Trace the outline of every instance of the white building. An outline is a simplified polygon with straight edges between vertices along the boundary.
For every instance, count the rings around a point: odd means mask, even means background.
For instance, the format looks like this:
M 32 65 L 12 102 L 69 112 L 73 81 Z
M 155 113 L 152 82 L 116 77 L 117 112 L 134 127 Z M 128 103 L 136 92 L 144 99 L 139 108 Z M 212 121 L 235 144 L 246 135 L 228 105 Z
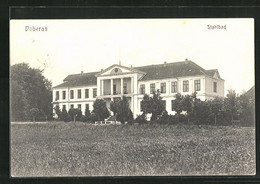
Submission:
M 144 94 L 151 94 L 155 91 L 160 90 L 163 100 L 165 100 L 166 108 L 169 114 L 174 114 L 172 107 L 172 101 L 177 93 L 181 93 L 183 95 L 190 95 L 195 92 L 197 92 L 197 97 L 203 100 L 212 98 L 215 96 L 219 96 L 224 97 L 224 80 L 221 78 L 217 69 L 209 70 L 204 69 L 193 62 L 186 59 L 184 62 L 167 63 L 138 67 L 128 67 L 115 64 L 104 70 L 98 72 L 84 73 L 69 75 L 65 78 L 62 84 L 53 87 L 53 108 L 58 104 L 62 110 L 64 106 L 67 110 L 72 107 L 82 109 L 83 115 L 87 107 L 91 112 L 93 109 L 93 103 L 97 97 L 106 100 L 108 109 L 110 102 L 117 98 L 121 98 L 124 94 L 129 100 L 129 104 L 135 118 L 139 114 L 141 114 L 141 104 Z

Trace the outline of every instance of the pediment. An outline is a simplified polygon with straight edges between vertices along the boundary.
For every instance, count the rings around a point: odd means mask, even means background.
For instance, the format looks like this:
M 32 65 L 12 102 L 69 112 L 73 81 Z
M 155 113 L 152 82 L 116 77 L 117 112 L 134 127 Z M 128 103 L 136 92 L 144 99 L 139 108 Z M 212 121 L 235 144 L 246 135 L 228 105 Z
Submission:
M 213 76 L 214 78 L 219 79 L 220 79 L 220 75 L 219 75 L 218 71 L 216 71 Z
M 125 74 L 136 73 L 144 74 L 144 72 L 140 71 L 130 67 L 126 67 L 121 65 L 113 65 L 111 66 L 97 74 L 96 76 L 99 77 L 97 76 L 102 76 L 117 75 Z

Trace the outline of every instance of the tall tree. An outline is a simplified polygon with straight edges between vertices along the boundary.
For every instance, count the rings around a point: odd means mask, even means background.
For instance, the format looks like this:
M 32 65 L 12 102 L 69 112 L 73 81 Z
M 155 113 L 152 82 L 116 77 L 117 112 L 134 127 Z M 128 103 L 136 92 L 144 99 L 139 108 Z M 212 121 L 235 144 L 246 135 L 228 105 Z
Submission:
M 11 95 L 10 99 L 11 101 L 11 120 L 17 121 L 22 120 L 30 120 L 30 109 L 35 108 L 39 109 L 40 113 L 43 118 L 47 117 L 52 118 L 51 89 L 51 82 L 44 77 L 42 73 L 43 71 L 38 69 L 32 68 L 26 63 L 21 63 L 10 66 L 10 71 Z
M 231 118 L 232 126 L 233 124 L 234 116 L 238 114 L 239 104 L 239 103 L 236 92 L 234 91 L 236 90 L 230 89 L 228 91 L 227 98 L 225 98 L 224 103 L 225 110 L 230 114 Z
M 224 104 L 224 102 L 223 98 L 220 97 L 216 97 L 208 103 L 210 103 L 210 110 L 213 115 L 214 115 L 214 120 L 216 126 L 217 124 L 217 117 L 220 113 L 223 108 Z
M 102 121 L 110 115 L 108 110 L 106 104 L 105 100 L 101 99 L 96 99 L 93 105 L 93 111 L 95 119 L 95 120 L 100 121 Z
M 183 96 L 179 93 L 178 92 L 175 96 L 175 98 L 172 103 L 172 109 L 177 113 L 178 119 L 178 123 L 180 119 L 180 114 L 183 110 L 182 104 Z
M 111 102 L 112 108 L 114 110 L 112 110 L 115 114 L 116 115 L 116 119 L 122 123 L 126 122 L 130 120 L 133 120 L 133 115 L 131 109 L 130 109 L 128 101 L 126 97 L 124 96 L 123 95 L 122 99 L 120 99 L 115 102 Z

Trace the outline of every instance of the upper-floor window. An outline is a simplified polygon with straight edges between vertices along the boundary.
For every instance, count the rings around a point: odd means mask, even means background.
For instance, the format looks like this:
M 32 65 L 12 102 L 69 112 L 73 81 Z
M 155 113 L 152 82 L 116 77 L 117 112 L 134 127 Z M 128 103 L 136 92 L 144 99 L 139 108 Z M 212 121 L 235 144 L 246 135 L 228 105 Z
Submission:
M 74 99 L 74 90 L 70 90 L 70 99 Z
M 81 110 L 81 104 L 78 104 L 78 109 Z
M 185 81 L 183 81 L 183 92 L 189 92 L 189 81 L 187 80 Z
M 217 92 L 217 82 L 213 82 L 214 87 L 213 91 L 214 89 L 214 92 Z
M 59 100 L 59 91 L 56 91 L 56 100 Z
M 89 89 L 85 89 L 85 98 L 89 98 Z
M 66 99 L 66 91 L 63 91 L 62 94 L 62 98 L 63 100 Z
M 201 85 L 200 80 L 194 80 L 194 90 L 196 91 L 200 91 L 201 89 Z
M 81 97 L 81 89 L 78 89 L 77 93 L 78 91 L 78 99 L 82 98 Z
M 175 81 L 171 83 L 171 91 L 172 93 L 176 93 L 177 91 L 177 81 Z
M 161 93 L 166 93 L 166 83 L 161 83 Z
M 140 94 L 145 94 L 145 84 L 141 84 L 140 87 Z
M 150 94 L 154 93 L 155 91 L 155 83 L 151 83 L 150 86 Z
M 93 88 L 93 97 L 94 99 L 97 95 L 97 88 Z

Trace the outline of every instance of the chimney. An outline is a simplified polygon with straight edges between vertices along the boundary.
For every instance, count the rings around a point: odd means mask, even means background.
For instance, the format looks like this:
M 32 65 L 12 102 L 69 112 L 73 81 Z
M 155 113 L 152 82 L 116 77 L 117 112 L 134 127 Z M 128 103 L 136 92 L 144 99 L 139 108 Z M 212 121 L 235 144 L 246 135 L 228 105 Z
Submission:
M 164 68 L 166 66 L 167 62 L 165 60 L 164 63 Z
M 132 65 L 129 67 L 132 68 Z
M 83 71 L 81 71 L 81 75 L 83 75 Z
M 189 61 L 186 57 L 185 62 L 186 65 L 187 63 L 188 65 Z
M 101 69 L 101 73 L 103 70 L 104 69 Z

